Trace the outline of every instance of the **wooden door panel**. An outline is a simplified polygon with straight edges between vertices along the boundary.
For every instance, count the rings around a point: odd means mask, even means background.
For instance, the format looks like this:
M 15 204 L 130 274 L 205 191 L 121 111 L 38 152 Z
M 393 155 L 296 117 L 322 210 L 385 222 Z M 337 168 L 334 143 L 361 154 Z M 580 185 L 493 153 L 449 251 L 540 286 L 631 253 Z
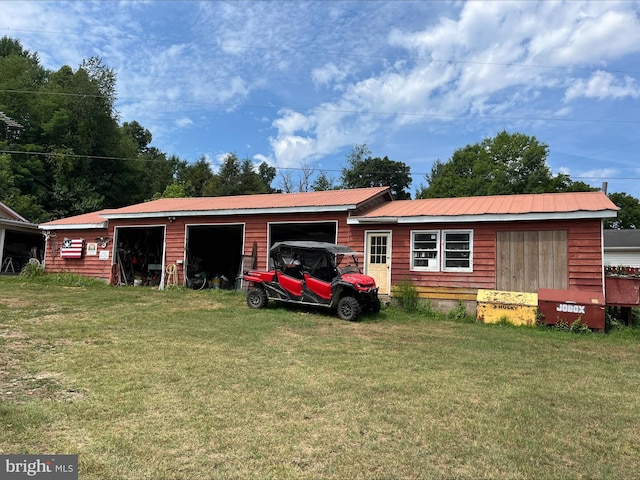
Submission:
M 505 231 L 497 232 L 496 241 L 496 286 L 498 290 L 510 291 L 537 292 L 538 288 L 567 289 L 568 265 L 566 238 L 566 231 L 558 230 L 556 231 Z

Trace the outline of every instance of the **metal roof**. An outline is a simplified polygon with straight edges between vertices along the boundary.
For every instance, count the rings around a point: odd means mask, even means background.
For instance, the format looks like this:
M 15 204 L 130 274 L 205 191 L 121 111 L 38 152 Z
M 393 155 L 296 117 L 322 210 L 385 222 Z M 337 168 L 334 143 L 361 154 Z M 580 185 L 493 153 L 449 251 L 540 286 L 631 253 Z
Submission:
M 108 219 L 147 217 L 159 217 L 171 214 L 173 216 L 258 214 L 265 213 L 296 213 L 326 211 L 347 211 L 354 210 L 364 203 L 376 197 L 387 196 L 392 199 L 389 187 L 366 188 L 310 192 L 230 196 L 222 197 L 174 198 L 166 198 L 124 207 L 110 212 L 101 216 Z
M 103 228 L 107 228 L 108 222 L 102 215 L 114 210 L 111 210 L 106 209 L 98 211 L 65 218 L 41 224 L 39 228 L 43 230 L 70 229 Z
M 392 199 L 389 187 L 372 187 L 366 188 L 313 192 L 248 195 L 217 197 L 167 198 L 137 204 L 116 209 L 108 209 L 65 218 L 45 223 L 39 226 L 45 230 L 77 228 L 106 228 L 108 219 L 178 217 L 201 215 L 254 215 L 266 213 L 287 213 L 324 212 L 331 211 L 350 212 L 369 201 L 378 198 Z
M 0 219 L 3 219 L 28 223 L 28 220 L 27 220 L 12 209 L 0 201 Z
M 624 249 L 626 250 L 631 249 L 640 250 L 640 230 L 632 229 L 606 229 L 604 232 L 604 245 L 605 249 Z
M 366 214 L 348 219 L 348 223 L 354 224 L 363 223 L 410 223 L 433 222 L 498 221 L 517 220 L 536 220 L 582 218 L 615 218 L 618 208 L 603 192 L 569 192 L 563 193 L 529 194 L 407 200 L 400 200 L 389 202 L 367 212 Z

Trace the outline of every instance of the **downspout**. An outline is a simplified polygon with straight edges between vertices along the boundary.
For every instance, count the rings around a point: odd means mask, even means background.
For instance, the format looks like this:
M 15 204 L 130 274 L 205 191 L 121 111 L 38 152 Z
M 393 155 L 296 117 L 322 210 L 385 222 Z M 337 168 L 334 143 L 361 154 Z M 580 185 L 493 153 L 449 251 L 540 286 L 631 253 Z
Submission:
M 3 262 L 4 258 L 4 253 L 5 235 L 6 229 L 4 228 L 0 228 L 0 266 Z

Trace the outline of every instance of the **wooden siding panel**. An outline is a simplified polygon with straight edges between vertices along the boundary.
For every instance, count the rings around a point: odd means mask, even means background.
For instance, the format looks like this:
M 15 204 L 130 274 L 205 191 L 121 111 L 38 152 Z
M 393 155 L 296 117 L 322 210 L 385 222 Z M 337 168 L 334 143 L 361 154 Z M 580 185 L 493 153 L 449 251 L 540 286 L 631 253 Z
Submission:
M 586 291 L 602 292 L 604 288 L 602 268 L 602 222 L 598 220 L 582 220 L 567 223 L 567 252 L 569 260 L 568 287 Z M 591 273 L 585 274 L 582 270 L 586 267 L 591 267 Z
M 539 252 L 538 231 L 526 231 L 524 234 L 524 285 L 521 291 L 530 292 L 537 292 L 539 284 Z
M 553 286 L 557 289 L 567 289 L 568 281 L 568 271 L 573 268 L 568 259 L 567 238 L 567 230 L 555 230 L 552 232 L 553 238 L 552 237 L 553 254 L 552 258 L 553 264 L 548 267 L 553 271 Z
M 98 237 L 108 237 L 113 239 L 113 232 L 106 229 L 88 229 L 86 230 L 76 230 L 65 232 L 55 232 L 55 236 L 50 237 L 46 242 L 45 259 L 45 270 L 49 272 L 68 272 L 92 278 L 100 278 L 108 280 L 111 274 L 111 258 L 113 250 L 113 242 L 112 239 L 104 249 L 98 244 L 98 253 L 102 250 L 109 250 L 109 260 L 100 260 L 99 254 L 94 256 L 86 256 L 86 243 L 94 243 Z M 60 257 L 60 248 L 64 238 L 76 239 L 80 238 L 85 240 L 85 250 L 81 259 L 65 259 Z

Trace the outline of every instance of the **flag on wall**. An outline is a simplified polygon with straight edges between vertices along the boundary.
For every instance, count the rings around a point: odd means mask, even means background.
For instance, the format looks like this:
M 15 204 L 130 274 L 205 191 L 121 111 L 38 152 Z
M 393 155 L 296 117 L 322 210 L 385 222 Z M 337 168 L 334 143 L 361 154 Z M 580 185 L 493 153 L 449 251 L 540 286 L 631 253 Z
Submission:
M 61 258 L 81 258 L 83 253 L 84 241 L 83 239 L 71 239 L 65 238 L 62 243 L 61 251 Z

